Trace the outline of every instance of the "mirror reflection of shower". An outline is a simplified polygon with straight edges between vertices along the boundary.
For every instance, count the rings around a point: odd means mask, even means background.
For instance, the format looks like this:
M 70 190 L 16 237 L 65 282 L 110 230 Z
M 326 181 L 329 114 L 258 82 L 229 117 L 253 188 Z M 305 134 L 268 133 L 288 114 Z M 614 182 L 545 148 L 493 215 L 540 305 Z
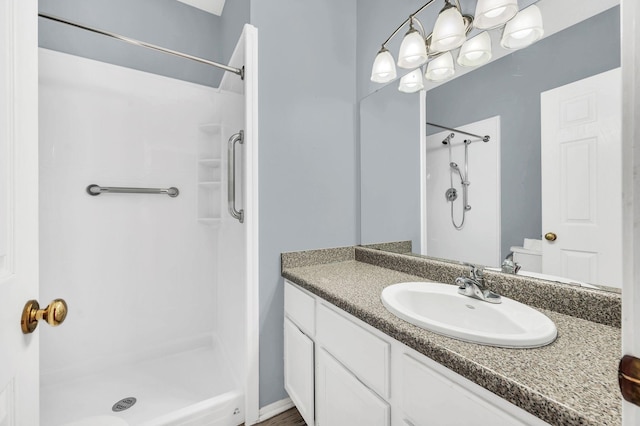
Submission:
M 450 182 L 450 188 L 446 190 L 445 196 L 451 207 L 450 211 L 452 224 L 457 230 L 461 230 L 463 227 L 465 222 L 466 214 L 472 208 L 468 203 L 468 189 L 470 184 L 468 172 L 468 147 L 471 141 L 467 139 L 464 142 L 464 175 L 457 163 L 453 161 L 453 156 L 451 147 L 452 145 L 451 139 L 455 137 L 455 133 L 451 133 L 441 142 L 448 146 L 449 158 Z M 454 204 L 458 197 L 457 190 L 454 186 L 454 171 L 459 175 L 462 194 L 462 215 L 459 225 L 456 221 L 454 213 Z
M 452 224 L 456 230 L 461 230 L 464 226 L 467 212 L 472 209 L 468 202 L 468 192 L 470 183 L 469 178 L 469 167 L 468 148 L 471 143 L 476 141 L 489 142 L 490 136 L 486 135 L 482 136 L 475 134 L 433 123 L 428 122 L 425 124 L 435 127 L 451 131 L 442 141 L 442 145 L 447 145 L 448 151 L 448 155 L 450 186 L 445 192 L 445 199 L 450 203 L 450 215 Z M 452 146 L 452 140 L 456 134 L 455 132 L 476 138 L 475 140 L 467 139 L 464 140 L 464 173 L 453 159 Z M 456 174 L 460 178 L 460 182 L 462 194 L 462 215 L 459 225 L 456 221 L 454 211 L 454 204 L 458 197 L 458 191 L 454 185 L 454 177 Z

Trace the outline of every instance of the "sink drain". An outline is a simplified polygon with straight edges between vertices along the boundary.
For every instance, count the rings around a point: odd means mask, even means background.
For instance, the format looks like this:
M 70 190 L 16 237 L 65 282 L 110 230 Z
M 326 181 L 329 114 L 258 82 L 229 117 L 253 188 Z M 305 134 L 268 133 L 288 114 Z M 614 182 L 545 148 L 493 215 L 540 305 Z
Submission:
M 112 410 L 114 412 L 120 412 L 128 409 L 134 405 L 137 401 L 138 400 L 134 397 L 129 397 L 120 400 L 113 405 Z

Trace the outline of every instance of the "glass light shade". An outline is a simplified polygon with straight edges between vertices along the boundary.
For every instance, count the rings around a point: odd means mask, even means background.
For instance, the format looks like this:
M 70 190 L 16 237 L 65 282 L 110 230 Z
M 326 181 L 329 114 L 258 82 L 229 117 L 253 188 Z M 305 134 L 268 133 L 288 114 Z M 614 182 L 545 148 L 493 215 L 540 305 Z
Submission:
M 530 45 L 542 38 L 544 32 L 541 12 L 536 5 L 532 5 L 520 11 L 511 21 L 509 21 L 506 25 L 503 31 L 501 42 L 501 46 L 507 49 L 519 49 Z
M 492 52 L 491 39 L 488 33 L 485 31 L 466 41 L 461 48 L 457 59 L 457 63 L 462 66 L 471 67 L 482 65 L 488 62 L 492 56 Z
M 427 70 L 425 76 L 428 80 L 435 81 L 441 81 L 446 79 L 454 75 L 455 71 L 453 60 L 453 58 L 450 52 L 446 52 L 428 63 Z
M 402 77 L 399 84 L 398 90 L 405 93 L 413 93 L 418 91 L 424 88 L 422 73 L 422 69 L 418 68 L 413 71 Z
M 431 51 L 436 52 L 445 52 L 460 47 L 466 39 L 466 26 L 459 10 L 455 7 L 447 3 L 438 16 L 433 30 L 430 47 Z
M 515 16 L 518 11 L 518 5 L 517 0 L 478 0 L 475 13 L 474 22 L 474 27 L 481 29 L 488 29 L 495 28 L 504 24 Z
M 411 28 L 404 37 L 402 41 L 398 55 L 398 60 L 397 65 L 400 67 L 409 69 L 417 67 L 423 64 L 427 61 L 427 53 L 425 41 L 422 35 L 416 30 L 416 29 Z
M 378 53 L 374 61 L 371 74 L 371 81 L 378 83 L 386 83 L 396 78 L 396 69 L 393 56 L 391 54 L 384 46 Z

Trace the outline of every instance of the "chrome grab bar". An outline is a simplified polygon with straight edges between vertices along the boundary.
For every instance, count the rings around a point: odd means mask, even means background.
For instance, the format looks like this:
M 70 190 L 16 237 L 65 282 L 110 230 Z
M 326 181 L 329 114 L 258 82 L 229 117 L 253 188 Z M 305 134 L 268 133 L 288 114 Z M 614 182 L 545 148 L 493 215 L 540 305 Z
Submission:
M 236 141 L 243 145 L 243 138 L 244 134 L 242 130 L 231 136 L 228 142 L 228 209 L 230 214 L 242 224 L 244 221 L 244 209 L 236 210 L 235 201 L 235 147 Z
M 90 195 L 95 196 L 99 195 L 103 193 L 131 193 L 154 194 L 164 194 L 168 195 L 173 198 L 178 196 L 179 192 L 178 188 L 174 187 L 166 188 L 146 188 L 124 187 L 102 187 L 93 183 L 86 188 L 86 192 Z

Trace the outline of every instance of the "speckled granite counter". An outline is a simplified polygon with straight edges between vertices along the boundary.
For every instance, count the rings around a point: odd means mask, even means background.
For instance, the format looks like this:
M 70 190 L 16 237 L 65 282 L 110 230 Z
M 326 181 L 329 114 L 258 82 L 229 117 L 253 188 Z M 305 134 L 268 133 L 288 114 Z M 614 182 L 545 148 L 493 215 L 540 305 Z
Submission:
M 599 316 L 596 312 L 603 309 L 620 309 L 620 297 L 597 291 L 567 288 L 563 286 L 520 279 L 515 285 L 528 285 L 528 293 L 535 294 L 532 304 L 554 321 L 558 330 L 558 337 L 554 343 L 538 349 L 508 349 L 477 345 L 445 337 L 414 326 L 398 318 L 385 309 L 379 296 L 386 286 L 403 281 L 445 281 L 440 279 L 451 274 L 446 267 L 461 268 L 457 265 L 366 249 L 350 247 L 346 248 L 284 254 L 282 260 L 282 273 L 284 277 L 463 376 L 553 425 L 621 425 L 621 400 L 617 383 L 617 366 L 620 356 L 619 312 L 614 312 Z M 545 300 L 536 291 L 538 284 L 550 286 L 554 297 L 569 291 L 570 303 L 565 300 Z M 496 274 L 488 283 L 514 294 L 515 289 L 504 283 L 502 274 Z M 590 320 L 579 318 L 573 314 L 585 310 L 585 306 L 593 310 L 580 316 L 596 316 Z M 603 302 L 600 308 L 588 305 Z M 542 293 L 551 290 L 543 287 Z

